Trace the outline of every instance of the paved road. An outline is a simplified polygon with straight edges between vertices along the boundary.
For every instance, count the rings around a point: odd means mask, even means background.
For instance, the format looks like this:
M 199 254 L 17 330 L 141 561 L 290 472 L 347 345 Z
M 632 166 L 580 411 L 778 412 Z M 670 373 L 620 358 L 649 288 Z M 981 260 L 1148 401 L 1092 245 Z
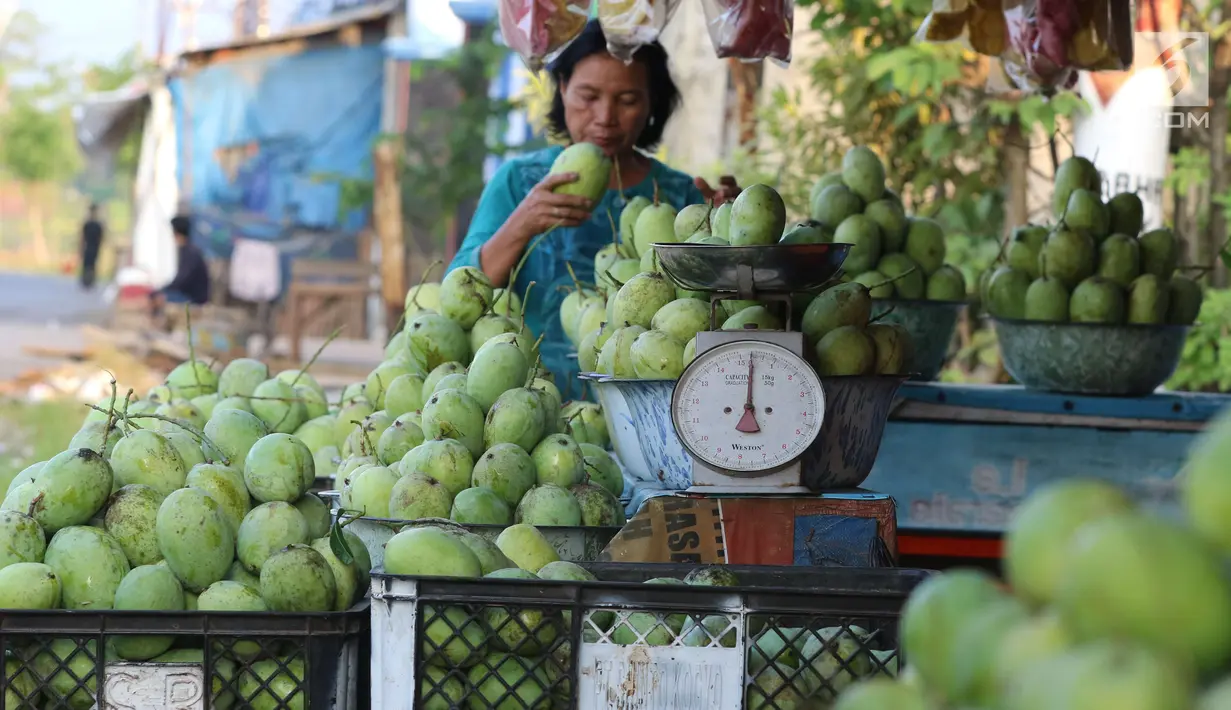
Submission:
M 10 379 L 28 370 L 54 366 L 55 362 L 46 358 L 32 357 L 22 349 L 31 345 L 58 350 L 71 350 L 85 347 L 87 343 L 78 326 L 89 323 L 103 324 L 112 306 L 105 299 L 101 288 L 84 293 L 72 277 L 0 272 L 0 381 Z M 335 341 L 323 352 L 318 370 L 323 374 L 333 365 L 341 366 L 348 372 L 355 370 L 365 373 L 382 360 L 383 342 L 361 341 Z M 305 359 L 319 347 L 322 339 L 305 337 L 303 348 Z M 285 353 L 289 346 L 280 337 L 277 350 Z
M 46 367 L 55 363 L 44 358 L 31 357 L 22 350 L 28 345 L 59 349 L 70 349 L 83 346 L 85 342 L 77 327 L 82 324 L 102 321 L 108 309 L 101 289 L 84 293 L 73 278 L 59 276 L 0 272 L 0 380 L 12 378 L 27 370 Z
M 108 309 L 101 287 L 89 292 L 84 292 L 73 278 L 63 276 L 0 272 L 0 326 L 13 323 L 36 324 L 40 326 L 78 324 L 99 321 Z

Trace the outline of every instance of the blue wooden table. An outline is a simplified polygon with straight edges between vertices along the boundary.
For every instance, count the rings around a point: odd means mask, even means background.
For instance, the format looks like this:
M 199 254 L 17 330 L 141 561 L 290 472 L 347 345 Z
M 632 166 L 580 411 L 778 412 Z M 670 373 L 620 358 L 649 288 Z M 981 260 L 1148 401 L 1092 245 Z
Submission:
M 885 430 L 877 462 L 863 488 L 892 495 L 897 501 L 899 532 L 904 535 L 993 537 L 1002 532 L 1010 512 L 1026 495 L 1048 481 L 1078 476 L 1097 477 L 1121 484 L 1144 505 L 1170 514 L 1175 511 L 1176 480 L 1189 448 L 1206 423 L 1231 402 L 1231 396 L 1187 393 L 1163 393 L 1135 399 L 1060 395 L 1027 390 L 1020 387 L 908 383 L 900 390 L 901 401 Z

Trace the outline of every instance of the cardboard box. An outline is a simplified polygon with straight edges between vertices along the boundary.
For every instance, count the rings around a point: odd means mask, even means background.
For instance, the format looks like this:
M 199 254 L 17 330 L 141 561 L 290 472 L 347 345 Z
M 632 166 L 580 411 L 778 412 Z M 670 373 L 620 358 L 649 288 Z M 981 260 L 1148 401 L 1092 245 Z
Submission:
M 806 497 L 694 497 L 683 495 L 650 498 L 601 553 L 599 561 L 615 562 L 877 567 L 895 566 L 898 554 L 895 503 L 891 496 L 863 491 L 854 491 Z

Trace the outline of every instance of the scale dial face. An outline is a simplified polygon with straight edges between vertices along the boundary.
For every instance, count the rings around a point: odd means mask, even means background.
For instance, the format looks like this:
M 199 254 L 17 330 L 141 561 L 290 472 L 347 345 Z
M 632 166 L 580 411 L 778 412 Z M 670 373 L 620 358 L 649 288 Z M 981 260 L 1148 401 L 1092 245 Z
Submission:
M 694 458 L 711 468 L 744 473 L 768 472 L 786 466 L 799 458 L 818 436 L 824 418 L 825 400 L 821 382 L 812 367 L 798 355 L 776 344 L 750 340 L 725 343 L 698 355 L 683 373 L 674 390 L 672 405 L 673 423 L 684 447 Z

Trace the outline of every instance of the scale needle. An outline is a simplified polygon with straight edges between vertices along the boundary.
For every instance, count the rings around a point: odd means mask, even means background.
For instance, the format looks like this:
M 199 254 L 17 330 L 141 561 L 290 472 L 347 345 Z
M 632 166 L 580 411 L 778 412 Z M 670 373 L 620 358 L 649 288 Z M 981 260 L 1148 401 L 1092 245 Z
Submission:
M 736 426 L 736 430 L 743 433 L 756 433 L 760 431 L 759 426 L 755 417 L 755 410 L 753 402 L 753 384 L 754 368 L 752 354 L 749 352 L 749 361 L 747 379 L 748 380 L 746 401 L 744 405 L 744 412 Z

